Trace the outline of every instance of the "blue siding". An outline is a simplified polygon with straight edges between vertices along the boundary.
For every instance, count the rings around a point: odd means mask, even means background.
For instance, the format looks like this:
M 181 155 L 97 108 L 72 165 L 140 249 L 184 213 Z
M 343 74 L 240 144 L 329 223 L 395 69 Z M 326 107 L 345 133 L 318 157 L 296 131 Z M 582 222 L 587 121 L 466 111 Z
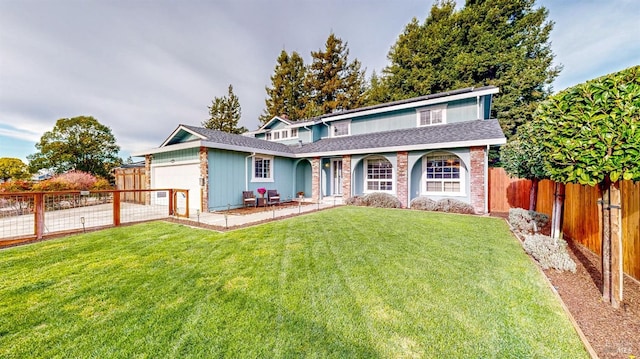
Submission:
M 250 171 L 251 160 L 245 160 L 249 153 L 227 151 L 223 150 L 209 149 L 208 155 L 209 169 L 209 210 L 221 210 L 226 209 L 228 204 L 233 208 L 240 206 L 242 202 L 242 193 L 245 189 L 245 163 L 248 162 L 248 170 Z M 250 177 L 250 172 L 247 172 Z
M 491 117 L 491 115 L 490 110 L 491 112 L 492 95 L 485 95 L 487 96 L 483 96 L 483 105 L 484 119 L 490 119 Z
M 153 155 L 153 164 L 168 163 L 172 161 L 177 162 L 185 161 L 198 160 L 199 158 L 199 148 L 190 148 L 188 149 L 183 149 L 169 152 L 157 153 Z
M 305 193 L 305 197 L 309 198 L 312 194 L 312 169 L 311 165 L 309 161 L 305 159 L 298 161 L 296 168 L 295 191 L 296 194 L 301 191 Z
M 368 133 L 385 131 L 416 127 L 417 121 L 416 109 L 407 109 L 405 110 L 395 111 L 388 113 L 378 114 L 360 117 L 356 118 L 351 121 L 351 134 L 355 135 Z
M 461 122 L 464 121 L 476 120 L 478 117 L 477 106 L 477 102 L 476 98 L 470 98 L 472 99 L 467 99 L 449 102 L 447 106 L 447 123 Z

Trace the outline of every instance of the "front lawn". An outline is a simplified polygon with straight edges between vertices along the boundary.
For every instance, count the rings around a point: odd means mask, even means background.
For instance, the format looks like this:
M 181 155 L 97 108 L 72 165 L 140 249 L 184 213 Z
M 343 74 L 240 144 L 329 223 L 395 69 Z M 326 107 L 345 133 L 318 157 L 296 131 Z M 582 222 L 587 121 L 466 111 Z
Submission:
M 344 358 L 477 357 L 577 358 L 588 357 L 578 337 L 553 294 L 501 219 L 398 210 L 343 207 L 222 234 L 161 222 L 150 223 L 95 232 L 0 251 L 0 358 L 97 357 L 231 357 L 235 358 L 324 357 Z

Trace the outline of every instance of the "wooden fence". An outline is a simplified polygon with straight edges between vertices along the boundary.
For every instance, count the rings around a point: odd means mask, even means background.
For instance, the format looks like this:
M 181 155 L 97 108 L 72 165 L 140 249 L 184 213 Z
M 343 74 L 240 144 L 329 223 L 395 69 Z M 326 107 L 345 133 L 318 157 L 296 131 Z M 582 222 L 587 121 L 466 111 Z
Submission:
M 116 185 L 116 189 L 121 190 L 133 190 L 146 189 L 146 172 L 144 167 L 132 167 L 126 168 L 117 168 L 114 173 Z M 123 201 L 130 203 L 135 203 L 144 204 L 147 200 L 145 197 L 145 193 L 137 191 L 133 191 L 131 192 L 126 192 L 124 195 Z
M 566 185 L 563 218 L 563 235 L 584 245 L 595 253 L 601 254 L 601 214 L 598 210 L 597 200 L 602 196 L 600 188 L 573 184 Z M 623 268 L 624 272 L 640 281 L 640 182 L 622 181 L 621 188 L 623 259 Z M 529 208 L 529 191 L 531 187 L 531 181 L 509 177 L 502 168 L 489 168 L 489 206 L 490 212 L 507 212 L 511 208 Z M 544 180 L 539 182 L 536 211 L 552 216 L 555 182 L 548 180 Z

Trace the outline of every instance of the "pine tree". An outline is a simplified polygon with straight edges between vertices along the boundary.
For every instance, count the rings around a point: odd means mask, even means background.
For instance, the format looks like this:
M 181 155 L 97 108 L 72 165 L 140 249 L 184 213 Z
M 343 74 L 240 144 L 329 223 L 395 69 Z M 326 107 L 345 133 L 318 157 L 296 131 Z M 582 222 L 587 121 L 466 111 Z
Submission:
M 212 100 L 212 104 L 208 107 L 210 116 L 209 120 L 203 122 L 202 126 L 206 128 L 218 130 L 234 134 L 240 134 L 248 130 L 244 127 L 237 127 L 241 116 L 241 109 L 238 97 L 234 94 L 232 85 L 230 84 L 228 88 L 228 92 L 227 96 L 220 97 L 216 97 Z
M 549 36 L 554 24 L 547 20 L 548 12 L 544 7 L 534 8 L 535 0 L 467 0 L 464 8 L 455 11 L 455 1 L 443 0 L 434 4 L 426 21 L 422 25 L 414 18 L 407 26 L 389 53 L 390 65 L 385 69 L 382 81 L 390 99 L 396 100 L 466 87 L 492 85 L 499 87 L 501 92 L 495 98 L 491 116 L 498 118 L 508 138 L 513 135 L 519 125 L 532 119 L 533 111 L 539 101 L 547 97 L 551 91 L 550 85 L 558 74 L 562 67 L 552 65 L 554 55 L 550 49 Z
M 308 101 L 307 91 L 304 84 L 306 71 L 302 57 L 295 51 L 290 55 L 283 49 L 278 58 L 274 73 L 271 77 L 271 87 L 266 88 L 267 96 L 265 103 L 266 107 L 259 119 L 262 124 L 265 124 L 275 116 L 286 114 L 292 120 L 297 120 L 304 117 L 304 109 Z
M 324 51 L 311 52 L 312 62 L 308 70 L 305 83 L 310 97 L 305 113 L 306 117 L 311 117 L 332 112 L 338 110 L 345 110 L 360 107 L 364 101 L 364 72 L 360 69 L 362 64 L 356 59 L 350 63 L 348 57 L 349 51 L 345 42 L 331 33 L 326 42 Z

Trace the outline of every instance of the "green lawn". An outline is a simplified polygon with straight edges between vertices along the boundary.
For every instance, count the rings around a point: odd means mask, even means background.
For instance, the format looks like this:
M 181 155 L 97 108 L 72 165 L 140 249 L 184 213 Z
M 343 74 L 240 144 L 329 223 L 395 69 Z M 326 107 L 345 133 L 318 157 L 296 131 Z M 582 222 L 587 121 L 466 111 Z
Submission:
M 105 230 L 0 251 L 0 358 L 214 357 L 253 358 L 307 357 L 362 358 L 461 357 L 568 358 L 588 357 L 562 308 L 501 219 L 398 210 L 343 207 L 223 234 L 161 222 Z

